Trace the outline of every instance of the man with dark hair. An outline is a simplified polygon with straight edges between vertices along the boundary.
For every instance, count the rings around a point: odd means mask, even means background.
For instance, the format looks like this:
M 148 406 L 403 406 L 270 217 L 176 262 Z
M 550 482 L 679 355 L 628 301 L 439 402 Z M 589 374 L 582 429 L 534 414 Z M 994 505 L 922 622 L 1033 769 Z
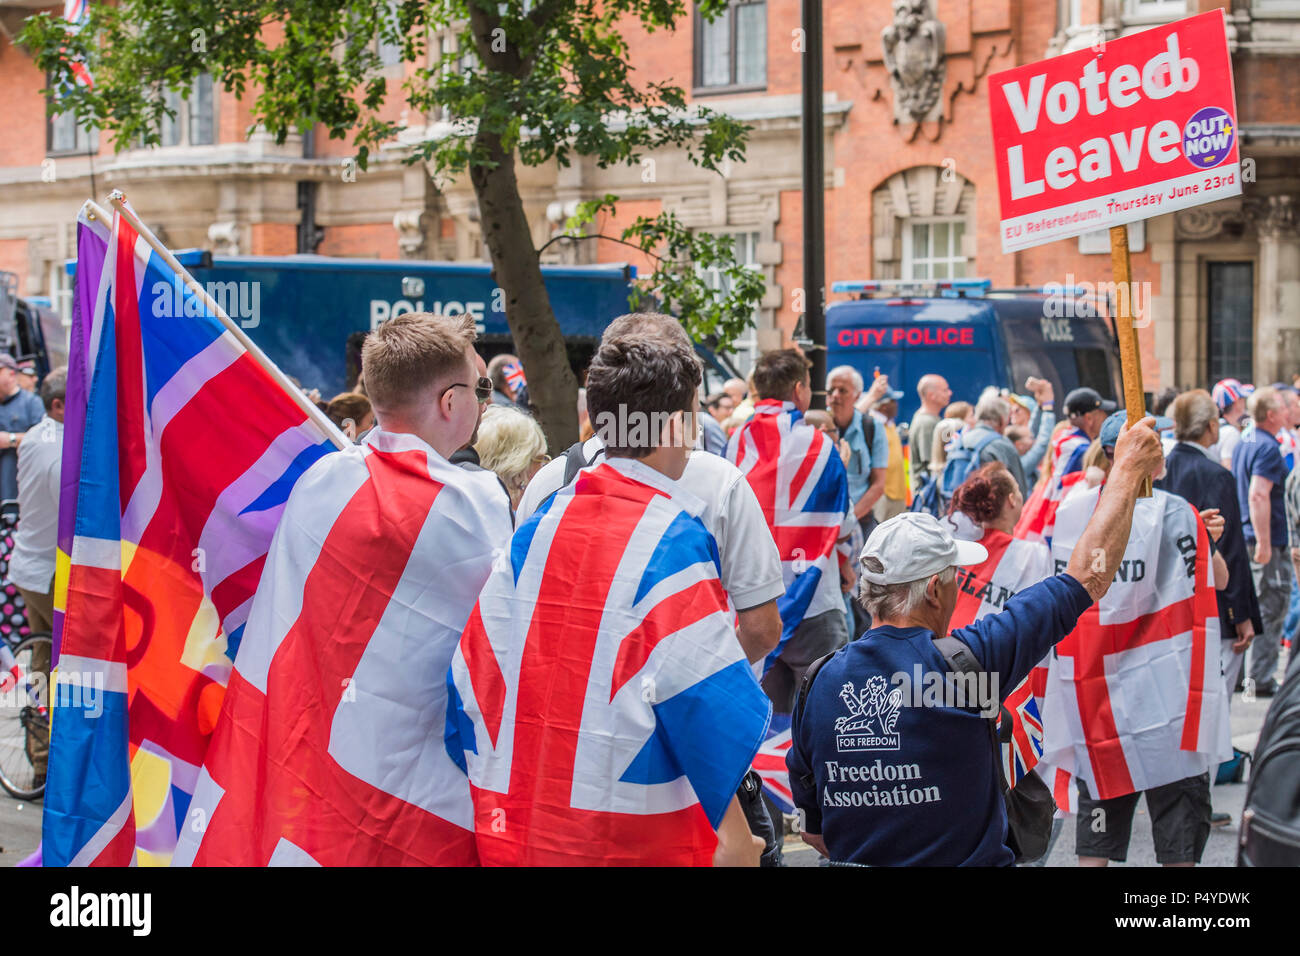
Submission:
M 857 522 L 850 508 L 847 472 L 833 442 L 802 419 L 811 402 L 810 364 L 801 352 L 788 349 L 764 353 L 757 361 L 752 376 L 757 399 L 754 416 L 731 435 L 727 457 L 741 469 L 758 499 L 781 554 L 787 591 L 778 603 L 782 622 L 782 641 L 768 659 L 763 685 L 779 714 L 792 714 L 795 694 L 809 663 L 847 643 L 848 638 L 835 551 L 837 541 L 849 539 Z
M 485 865 L 662 865 L 757 864 L 764 842 L 752 836 L 735 792 L 764 738 L 771 712 L 741 650 L 721 582 L 717 544 L 700 517 L 704 503 L 679 484 L 696 439 L 696 396 L 702 369 L 688 340 L 665 327 L 673 319 L 631 315 L 611 323 L 588 371 L 586 385 L 591 422 L 604 444 L 606 459 L 544 502 L 520 528 L 485 586 L 454 658 L 448 680 L 456 707 L 449 717 L 445 746 L 471 779 L 478 854 Z

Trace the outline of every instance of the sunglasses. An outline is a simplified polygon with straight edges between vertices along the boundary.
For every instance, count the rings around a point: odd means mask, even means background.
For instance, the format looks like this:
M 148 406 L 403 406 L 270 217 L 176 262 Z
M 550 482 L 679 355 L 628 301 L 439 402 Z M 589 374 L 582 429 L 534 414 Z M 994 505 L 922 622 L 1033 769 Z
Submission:
M 486 377 L 479 377 L 476 384 L 472 385 L 468 383 L 455 383 L 447 387 L 442 394 L 444 394 L 452 388 L 459 387 L 474 388 L 476 398 L 478 402 L 483 403 L 489 401 L 493 391 L 493 387 L 491 379 Z

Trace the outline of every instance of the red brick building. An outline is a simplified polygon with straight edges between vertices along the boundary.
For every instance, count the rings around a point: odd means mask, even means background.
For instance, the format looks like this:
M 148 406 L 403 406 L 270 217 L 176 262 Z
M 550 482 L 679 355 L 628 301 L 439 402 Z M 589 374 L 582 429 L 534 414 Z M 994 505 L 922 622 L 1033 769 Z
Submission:
M 1227 9 L 1246 182 L 1243 197 L 1148 220 L 1132 230 L 1134 279 L 1150 285 L 1149 326 L 1140 330 L 1146 387 L 1201 384 L 1229 374 L 1266 382 L 1300 369 L 1300 239 L 1295 208 L 1300 186 L 1300 0 L 877 0 L 824 0 L 827 279 L 987 276 L 998 286 L 1110 281 L 1106 237 L 1063 241 L 1003 256 L 985 77 L 994 72 L 1216 7 Z M 7 121 L 0 143 L 0 268 L 18 273 L 27 294 L 57 294 L 61 262 L 71 251 L 71 222 L 83 198 L 95 194 L 119 186 L 170 244 L 248 253 L 475 259 L 483 256 L 474 198 L 467 182 L 435 183 L 424 169 L 399 162 L 412 138 L 438 135 L 439 122 L 407 114 L 408 132 L 360 173 L 347 166 L 348 145 L 316 135 L 277 146 L 257 133 L 247 138 L 248 110 L 215 87 L 199 88 L 160 148 L 113 153 L 105 135 L 90 143 L 65 121 L 45 121 L 41 75 L 11 37 L 33 0 L 0 0 L 0 113 Z M 578 159 L 570 168 L 520 169 L 526 205 L 538 244 L 555 234 L 573 203 L 614 191 L 622 197 L 616 221 L 596 224 L 600 233 L 615 235 L 636 216 L 671 207 L 691 228 L 735 234 L 741 254 L 768 280 L 768 293 L 740 357 L 789 339 L 802 301 L 799 0 L 736 0 L 723 20 L 705 25 L 693 14 L 672 33 L 629 33 L 632 63 L 645 79 L 673 79 L 689 90 L 693 102 L 733 114 L 753 126 L 746 162 L 717 175 L 697 170 L 678 151 L 657 152 L 632 168 L 601 170 Z M 923 30 L 934 59 L 919 81 L 897 89 L 886 66 L 885 31 Z M 630 250 L 614 242 L 552 244 L 547 261 L 624 261 Z M 393 62 L 393 81 L 410 68 Z

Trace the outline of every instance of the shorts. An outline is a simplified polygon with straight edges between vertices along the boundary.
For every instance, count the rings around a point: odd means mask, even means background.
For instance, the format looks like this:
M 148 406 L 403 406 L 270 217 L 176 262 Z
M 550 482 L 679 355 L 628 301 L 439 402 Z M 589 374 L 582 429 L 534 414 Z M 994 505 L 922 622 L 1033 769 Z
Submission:
M 1084 780 L 1078 779 L 1078 809 L 1076 825 L 1076 852 L 1078 856 L 1105 858 L 1117 862 L 1125 862 L 1130 839 L 1133 816 L 1140 796 L 1144 793 L 1151 820 L 1156 860 L 1158 864 L 1199 863 L 1210 831 L 1211 808 L 1209 776 L 1208 772 L 1159 787 L 1105 800 L 1092 800 Z

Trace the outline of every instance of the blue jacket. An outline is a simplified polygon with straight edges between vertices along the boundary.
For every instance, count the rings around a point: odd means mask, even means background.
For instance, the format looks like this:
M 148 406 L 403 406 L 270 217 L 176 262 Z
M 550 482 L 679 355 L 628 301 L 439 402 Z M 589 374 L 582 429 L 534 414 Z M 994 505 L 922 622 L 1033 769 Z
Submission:
M 1222 639 L 1235 639 L 1235 624 L 1248 620 L 1253 621 L 1256 634 L 1263 634 L 1264 630 L 1250 566 L 1234 475 L 1218 462 L 1211 459 L 1196 446 L 1179 441 L 1166 456 L 1166 475 L 1154 483 L 1156 487 L 1184 498 L 1199 511 L 1217 507 L 1225 520 L 1224 532 L 1215 547 L 1223 556 L 1229 571 L 1227 589 L 1216 592 L 1220 615 Z
M 804 812 L 806 832 L 822 834 L 831 859 L 880 866 L 1011 865 L 1015 854 L 1006 846 L 1007 822 L 986 719 L 1042 658 L 1068 632 L 1093 601 L 1082 585 L 1067 575 L 1058 575 L 1020 591 L 1001 612 L 954 631 L 989 673 L 989 696 L 963 706 L 942 694 L 943 675 L 949 670 L 928 629 L 877 626 L 837 653 L 817 673 L 800 720 L 795 723 L 787 759 L 794 802 Z

